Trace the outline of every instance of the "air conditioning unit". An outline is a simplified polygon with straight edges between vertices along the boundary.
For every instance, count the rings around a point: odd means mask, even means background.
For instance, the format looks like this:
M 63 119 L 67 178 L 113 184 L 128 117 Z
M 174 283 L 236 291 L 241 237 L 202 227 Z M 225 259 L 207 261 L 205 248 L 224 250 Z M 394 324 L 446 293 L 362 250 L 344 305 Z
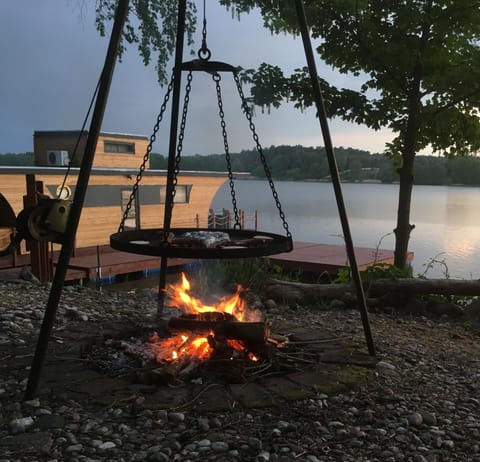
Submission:
M 68 166 L 69 164 L 69 158 L 68 151 L 58 150 L 51 150 L 47 151 L 47 161 L 48 165 L 55 166 Z

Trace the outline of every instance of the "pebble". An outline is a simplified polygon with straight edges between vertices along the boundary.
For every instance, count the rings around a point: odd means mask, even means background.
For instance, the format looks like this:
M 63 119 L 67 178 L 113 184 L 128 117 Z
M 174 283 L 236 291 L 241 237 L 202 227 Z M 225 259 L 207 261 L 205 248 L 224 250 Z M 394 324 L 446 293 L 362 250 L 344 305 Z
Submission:
M 408 462 L 480 461 L 480 343 L 477 335 L 451 320 L 447 323 L 421 317 L 374 313 L 371 319 L 379 360 L 373 379 L 357 389 L 331 394 L 320 393 L 305 400 L 282 402 L 271 408 L 235 408 L 219 413 L 195 411 L 188 408 L 165 410 L 145 409 L 145 395 L 140 391 L 133 396 L 132 401 L 118 406 L 104 407 L 62 394 L 54 396 L 47 393 L 30 401 L 22 401 L 28 369 L 0 369 L 0 462 L 27 460 L 99 462 L 133 462 L 204 461 L 288 462 L 294 460 L 310 462 L 365 462 L 369 461 Z M 100 292 L 82 287 L 66 286 L 58 310 L 54 335 L 59 342 L 71 323 L 84 324 L 86 332 L 92 323 L 106 321 L 113 322 L 154 316 L 156 309 L 156 295 L 141 294 Z M 0 281 L 0 345 L 25 356 L 26 341 L 36 337 L 43 318 L 42 304 L 48 299 L 49 286 L 27 282 Z M 295 311 L 268 301 L 269 318 L 320 326 L 333 337 L 349 336 L 363 341 L 362 326 L 356 310 L 342 309 L 307 310 L 297 306 Z
M 13 434 L 24 432 L 30 427 L 33 425 L 34 421 L 32 417 L 20 417 L 22 418 L 17 418 L 12 420 L 9 425 L 10 429 Z
M 421 426 L 423 422 L 423 418 L 422 414 L 416 412 L 408 416 L 408 421 L 409 425 L 416 427 L 420 427 Z
M 185 416 L 183 413 L 177 412 L 172 412 L 168 413 L 168 420 L 173 423 L 180 423 L 184 421 L 185 420 Z
M 217 453 L 220 453 L 227 452 L 229 448 L 229 444 L 225 442 L 217 441 L 218 442 L 213 442 L 211 445 L 212 450 Z

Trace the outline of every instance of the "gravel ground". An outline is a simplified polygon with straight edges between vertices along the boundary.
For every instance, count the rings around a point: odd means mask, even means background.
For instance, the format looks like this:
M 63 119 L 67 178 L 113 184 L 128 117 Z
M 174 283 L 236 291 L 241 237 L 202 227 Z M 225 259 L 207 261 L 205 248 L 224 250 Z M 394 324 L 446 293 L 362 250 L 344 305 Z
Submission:
M 116 461 L 271 461 L 414 461 L 480 461 L 480 339 L 457 322 L 388 314 L 371 314 L 371 323 L 379 361 L 372 380 L 352 391 L 331 395 L 319 394 L 311 399 L 260 409 L 233 409 L 228 412 L 198 414 L 188 409 L 143 410 L 133 404 L 126 407 L 104 407 L 59 396 L 41 394 L 31 401 L 22 401 L 28 371 L 11 367 L 12 361 L 2 361 L 0 368 L 0 462 L 27 461 Z M 53 335 L 66 329 L 71 319 L 85 323 L 85 328 L 102 320 L 143 319 L 155 313 L 155 298 L 144 292 L 134 294 L 100 292 L 77 286 L 67 286 L 63 293 Z M 22 281 L 2 281 L 0 287 L 0 351 L 18 355 L 35 342 L 50 287 Z M 308 310 L 278 306 L 270 308 L 269 317 L 296 321 L 326 329 L 334 336 L 350 335 L 361 342 L 364 336 L 358 312 L 349 310 Z

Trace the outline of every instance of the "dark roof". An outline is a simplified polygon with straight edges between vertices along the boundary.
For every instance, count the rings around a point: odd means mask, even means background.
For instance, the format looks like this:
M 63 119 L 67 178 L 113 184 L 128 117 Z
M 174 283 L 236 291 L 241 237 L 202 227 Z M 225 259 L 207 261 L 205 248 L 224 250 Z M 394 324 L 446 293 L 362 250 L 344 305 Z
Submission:
M 5 174 L 54 174 L 65 175 L 68 167 L 64 166 L 55 167 L 51 166 L 6 166 L 0 165 L 0 175 Z M 130 175 L 135 176 L 139 173 L 138 169 L 126 168 L 93 167 L 91 171 L 91 175 L 103 175 L 107 176 L 114 175 Z M 227 178 L 227 172 L 201 171 L 180 171 L 179 176 L 223 177 Z M 157 176 L 166 177 L 168 170 L 159 170 L 147 169 L 143 172 L 143 176 Z M 250 174 L 243 172 L 233 172 L 235 178 L 248 178 Z M 71 174 L 78 174 L 81 168 L 77 167 L 73 167 L 69 169 Z
M 35 137 L 65 136 L 78 137 L 80 135 L 85 136 L 89 135 L 87 129 L 82 132 L 79 130 L 53 130 L 51 131 L 35 131 L 34 134 Z M 133 139 L 137 139 L 148 140 L 148 137 L 144 135 L 126 134 L 122 133 L 104 132 L 100 132 L 100 136 L 112 138 Z

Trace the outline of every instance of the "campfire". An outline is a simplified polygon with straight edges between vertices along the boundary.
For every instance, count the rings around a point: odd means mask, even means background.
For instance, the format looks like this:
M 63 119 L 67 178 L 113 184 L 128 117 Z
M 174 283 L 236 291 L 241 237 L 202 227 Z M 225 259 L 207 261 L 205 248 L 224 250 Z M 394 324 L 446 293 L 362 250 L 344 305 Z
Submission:
M 133 325 L 101 342 L 94 341 L 85 352 L 84 358 L 88 359 L 93 368 L 109 374 L 127 376 L 134 382 L 149 386 L 182 386 L 192 384 L 242 383 L 295 372 L 324 371 L 327 363 L 335 364 L 342 355 L 343 347 L 337 342 L 349 340 L 351 336 L 330 338 L 320 331 L 297 326 L 283 326 L 288 332 L 271 332 L 272 325 L 259 310 L 253 309 L 249 300 L 255 298 L 251 292 L 239 286 L 233 295 L 216 299 L 215 302 L 204 303 L 192 295 L 192 287 L 183 273 L 180 282 L 167 288 L 168 304 L 176 313 L 166 321 L 152 325 Z M 349 357 L 355 359 L 355 354 L 349 350 Z M 275 329 L 283 327 L 276 320 Z
M 210 369 L 235 370 L 242 375 L 245 369 L 270 358 L 272 349 L 279 346 L 278 336 L 273 336 L 269 331 L 269 325 L 260 311 L 250 307 L 247 301 L 248 291 L 239 285 L 233 295 L 220 298 L 216 303 L 206 304 L 191 294 L 191 284 L 183 272 L 181 282 L 168 287 L 167 292 L 170 306 L 179 310 L 181 314 L 170 318 L 167 324 L 167 337 L 156 331 L 145 341 L 135 345 L 125 341 L 123 346 L 128 353 L 143 356 L 145 362 L 153 362 L 152 371 L 161 381 L 170 381 L 180 378 L 187 378 L 200 369 Z

